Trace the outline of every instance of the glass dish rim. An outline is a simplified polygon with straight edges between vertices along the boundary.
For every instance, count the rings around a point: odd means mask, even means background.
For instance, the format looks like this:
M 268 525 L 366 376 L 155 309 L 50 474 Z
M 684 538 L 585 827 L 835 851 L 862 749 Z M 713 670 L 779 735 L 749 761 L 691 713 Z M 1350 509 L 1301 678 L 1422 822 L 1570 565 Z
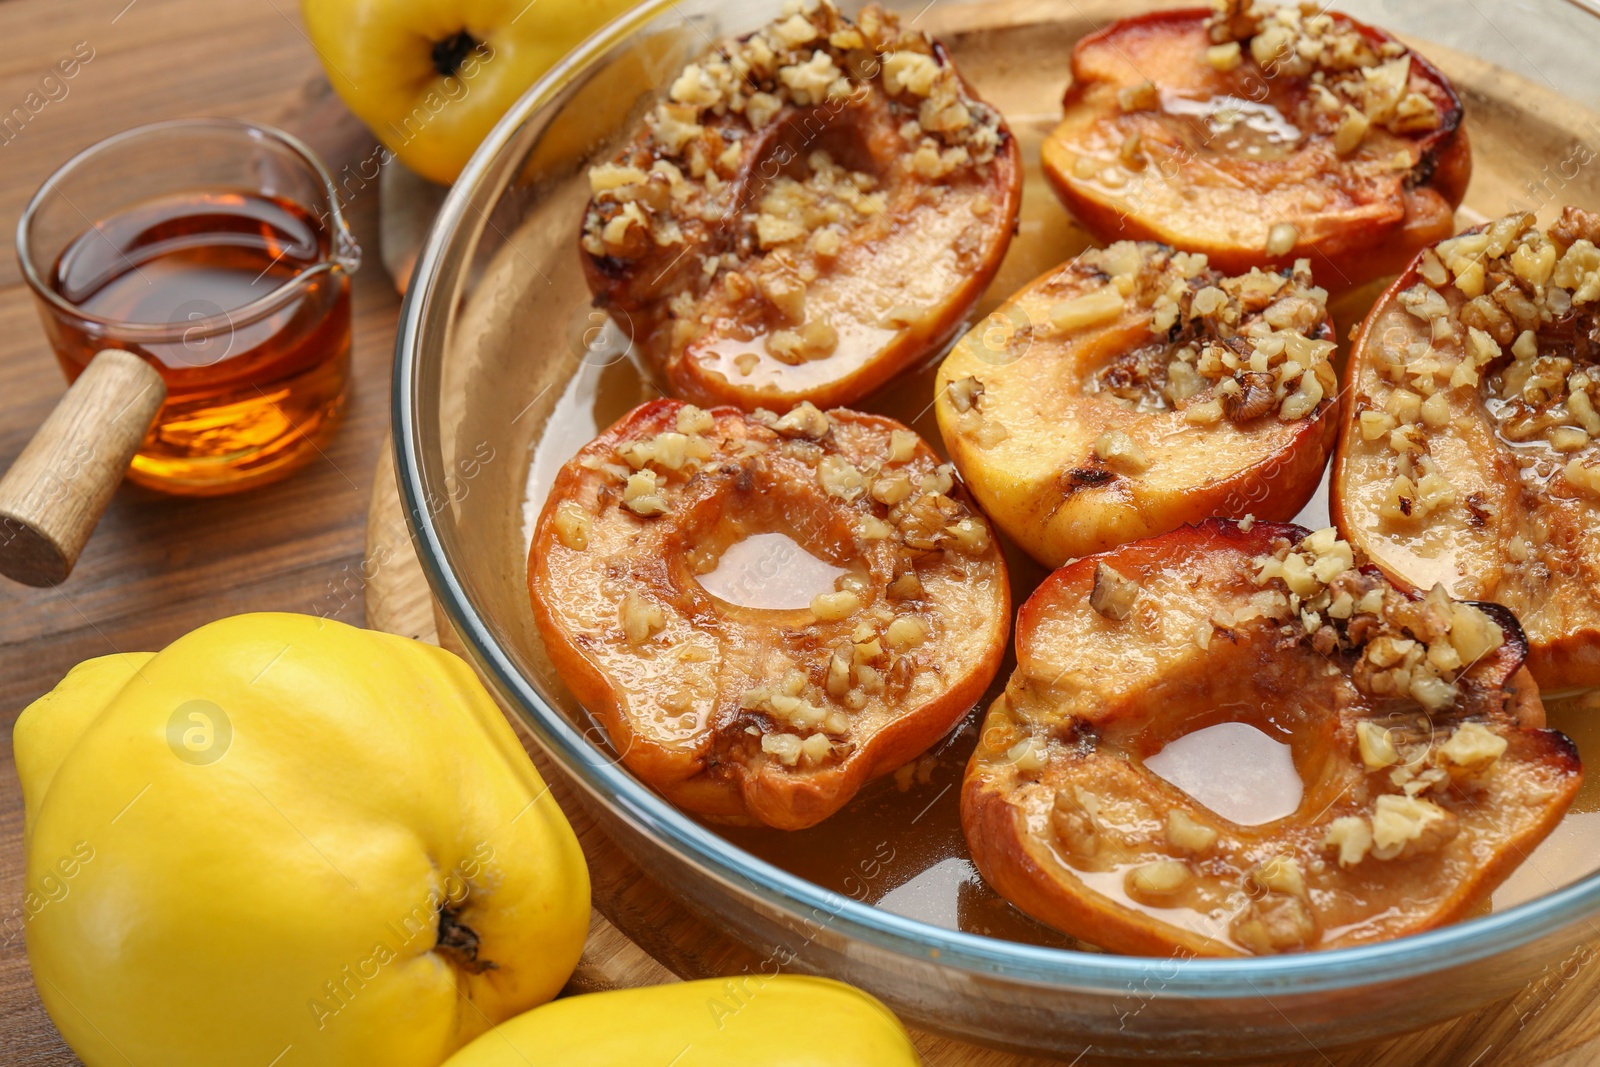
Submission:
M 647 0 L 596 31 L 527 90 L 488 134 L 452 186 L 420 250 L 404 298 L 396 337 L 392 395 L 394 456 L 403 509 L 425 577 L 475 664 L 509 701 L 540 743 L 600 803 L 707 876 L 759 898 L 765 906 L 799 921 L 824 913 L 833 932 L 907 960 L 929 962 L 944 968 L 1050 988 L 1119 992 L 1159 971 L 1154 997 L 1240 999 L 1336 992 L 1430 974 L 1509 952 L 1559 932 L 1600 911 L 1600 872 L 1512 908 L 1376 944 L 1273 957 L 1185 958 L 1127 956 L 1029 945 L 934 926 L 875 908 L 810 882 L 749 854 L 685 815 L 608 759 L 541 697 L 503 651 L 452 570 L 428 501 L 420 450 L 420 390 L 422 325 L 435 301 L 441 265 L 452 242 L 473 219 L 488 221 L 476 198 L 522 125 L 580 75 L 637 32 L 681 6 L 677 0 Z
M 23 278 L 35 295 L 59 312 L 97 327 L 113 338 L 150 344 L 173 344 L 226 332 L 255 322 L 281 308 L 310 280 L 329 272 L 353 273 L 359 267 L 359 248 L 352 257 L 341 246 L 356 247 L 339 202 L 338 189 L 318 155 L 300 139 L 276 127 L 252 121 L 218 117 L 166 119 L 129 128 L 88 145 L 52 171 L 29 198 L 18 220 L 15 232 L 15 251 Z M 31 253 L 28 231 L 33 219 L 59 181 L 107 149 L 147 135 L 175 130 L 208 130 L 245 134 L 281 144 L 301 160 L 321 183 L 328 198 L 333 245 L 328 256 L 252 302 L 217 315 L 183 324 L 137 323 L 95 315 L 66 301 L 43 280 Z

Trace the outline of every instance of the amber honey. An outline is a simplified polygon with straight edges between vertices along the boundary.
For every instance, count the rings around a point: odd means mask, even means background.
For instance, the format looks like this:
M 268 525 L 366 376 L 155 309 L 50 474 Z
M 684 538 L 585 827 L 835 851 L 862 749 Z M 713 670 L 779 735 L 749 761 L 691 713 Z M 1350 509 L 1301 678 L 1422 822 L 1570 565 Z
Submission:
M 348 272 L 335 260 L 335 235 L 326 223 L 292 200 L 241 190 L 220 189 L 179 193 L 138 202 L 87 227 L 58 254 L 44 281 L 75 315 L 53 302 L 42 304 L 46 332 L 69 379 L 75 379 L 97 351 L 111 346 L 137 352 L 161 371 L 169 397 L 129 471 L 133 480 L 171 492 L 201 495 L 231 491 L 275 479 L 321 453 L 342 414 L 349 371 L 350 317 Z

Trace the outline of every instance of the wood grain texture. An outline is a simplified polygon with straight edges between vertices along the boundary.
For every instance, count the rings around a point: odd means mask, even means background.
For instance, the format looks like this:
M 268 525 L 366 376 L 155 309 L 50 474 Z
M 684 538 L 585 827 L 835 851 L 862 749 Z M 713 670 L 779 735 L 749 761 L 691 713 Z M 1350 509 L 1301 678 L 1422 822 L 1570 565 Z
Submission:
M 96 354 L 0 480 L 0 574 L 31 586 L 48 586 L 66 580 L 167 396 L 164 380 L 155 368 L 131 353 L 111 348 Z
M 65 159 L 100 139 L 143 122 L 204 115 L 244 118 L 285 128 L 307 140 L 345 187 L 345 208 L 369 259 L 353 280 L 353 389 L 343 428 L 324 456 L 281 483 L 229 498 L 177 499 L 126 484 L 117 491 L 70 578 L 58 588 L 31 589 L 0 579 L 0 1062 L 10 1067 L 57 1067 L 78 1062 L 57 1036 L 34 991 L 18 923 L 23 899 L 22 808 L 11 748 L 11 726 L 22 707 L 51 688 L 74 663 L 115 650 L 159 649 L 185 632 L 222 615 L 259 610 L 316 612 L 359 624 L 365 587 L 360 575 L 373 464 L 388 425 L 388 392 L 398 300 L 378 261 L 377 191 L 354 176 L 376 143 L 333 94 L 302 31 L 294 0 L 8 0 L 0 9 L 0 116 L 21 105 L 50 67 L 84 41 L 95 54 L 20 130 L 0 135 L 0 230 L 9 236 L 28 196 Z M 64 392 L 66 384 L 45 340 L 29 293 L 9 251 L 0 256 L 0 465 L 9 465 Z

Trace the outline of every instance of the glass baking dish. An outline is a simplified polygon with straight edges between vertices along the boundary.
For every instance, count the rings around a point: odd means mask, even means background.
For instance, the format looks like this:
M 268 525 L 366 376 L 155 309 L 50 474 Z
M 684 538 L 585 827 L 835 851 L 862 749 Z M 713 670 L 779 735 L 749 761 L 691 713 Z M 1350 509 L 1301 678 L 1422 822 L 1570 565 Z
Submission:
M 1505 997 L 1597 935 L 1600 873 L 1452 927 L 1369 947 L 1269 958 L 1217 960 L 1137 958 L 988 937 L 917 920 L 798 876 L 676 810 L 627 773 L 549 666 L 526 603 L 527 532 L 555 469 L 608 418 L 655 394 L 629 361 L 625 333 L 592 307 L 575 250 L 589 164 L 607 156 L 679 68 L 719 37 L 755 29 L 778 13 L 778 1 L 654 0 L 611 23 L 531 88 L 489 136 L 452 190 L 420 255 L 402 313 L 394 383 L 394 424 L 400 485 L 415 543 L 434 593 L 481 674 L 544 748 L 552 772 L 614 841 L 671 895 L 774 965 L 848 980 L 874 992 L 914 1025 L 998 1047 L 1060 1056 L 1198 1062 L 1267 1058 L 1343 1046 L 1425 1026 Z M 1455 3 L 1366 0 L 1337 7 L 1415 40 L 1464 90 L 1477 167 L 1462 220 L 1498 214 L 1517 203 L 1600 202 L 1593 167 L 1567 175 L 1554 152 L 1571 141 L 1572 99 L 1600 106 L 1600 88 L 1582 73 L 1599 25 L 1584 10 L 1557 2 L 1458 7 Z M 984 3 L 919 0 L 892 8 L 944 39 L 970 82 L 1006 114 L 1032 163 L 1018 245 L 974 318 L 1084 239 L 1037 179 L 1037 141 L 1058 116 L 1071 42 L 1110 19 L 1164 5 L 1084 0 Z M 862 404 L 916 422 L 915 396 L 893 389 Z M 1307 520 L 1326 524 L 1326 502 L 1308 505 Z M 925 411 L 917 427 L 937 442 Z

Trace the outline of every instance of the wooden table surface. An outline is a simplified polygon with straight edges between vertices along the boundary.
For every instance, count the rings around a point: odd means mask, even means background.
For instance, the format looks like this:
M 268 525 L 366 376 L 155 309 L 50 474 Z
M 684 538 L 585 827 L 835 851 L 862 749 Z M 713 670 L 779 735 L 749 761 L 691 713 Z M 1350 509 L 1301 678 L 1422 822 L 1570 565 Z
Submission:
M 283 483 L 231 498 L 183 501 L 126 485 L 118 492 L 73 574 L 59 589 L 29 589 L 0 580 L 0 917 L 0 1064 L 40 1066 L 76 1064 L 43 1011 L 32 984 L 18 923 L 23 899 L 22 804 L 11 751 L 11 725 L 23 707 L 47 690 L 77 661 L 119 650 L 154 650 L 212 618 L 253 610 L 316 611 L 359 624 L 364 616 L 358 572 L 374 464 L 388 425 L 388 388 L 398 300 L 377 256 L 377 189 L 352 183 L 346 209 L 367 258 L 354 283 L 354 394 L 343 431 L 323 458 Z M 103 137 L 148 121 L 205 115 L 245 118 L 287 128 L 308 140 L 336 175 L 370 155 L 376 143 L 331 92 L 301 27 L 296 0 L 8 0 L 0 5 L 0 117 L 21 104 L 50 66 L 86 41 L 94 57 L 13 138 L 0 133 L 0 231 L 9 236 L 28 197 L 60 163 Z M 65 389 L 12 254 L 0 258 L 0 468 L 9 464 Z
M 354 285 L 354 393 L 345 426 L 326 456 L 284 483 L 232 498 L 180 501 L 131 486 L 121 488 L 71 578 L 59 589 L 33 590 L 0 581 L 0 916 L 0 1064 L 37 1066 L 77 1064 L 41 1008 L 31 980 L 19 925 L 23 893 L 21 798 L 11 751 L 10 728 L 19 712 L 80 660 L 118 650 L 156 650 L 198 624 L 252 609 L 318 612 L 360 624 L 364 608 L 359 569 L 374 463 L 387 431 L 390 361 L 398 301 L 377 257 L 376 183 L 350 193 L 346 210 L 368 257 Z M 0 5 L 0 116 L 21 104 L 56 60 L 89 46 L 94 58 L 16 134 L 0 133 L 0 232 L 9 233 L 28 196 L 66 157 L 108 135 L 145 121 L 199 115 L 233 116 L 284 126 L 309 141 L 335 174 L 369 156 L 375 142 L 333 96 L 302 30 L 295 0 L 8 0 Z M 0 467 L 9 464 L 64 389 L 12 256 L 0 256 Z M 1600 1059 L 1600 1046 L 1590 1044 L 1550 1062 L 1553 1067 L 1576 1067 Z

